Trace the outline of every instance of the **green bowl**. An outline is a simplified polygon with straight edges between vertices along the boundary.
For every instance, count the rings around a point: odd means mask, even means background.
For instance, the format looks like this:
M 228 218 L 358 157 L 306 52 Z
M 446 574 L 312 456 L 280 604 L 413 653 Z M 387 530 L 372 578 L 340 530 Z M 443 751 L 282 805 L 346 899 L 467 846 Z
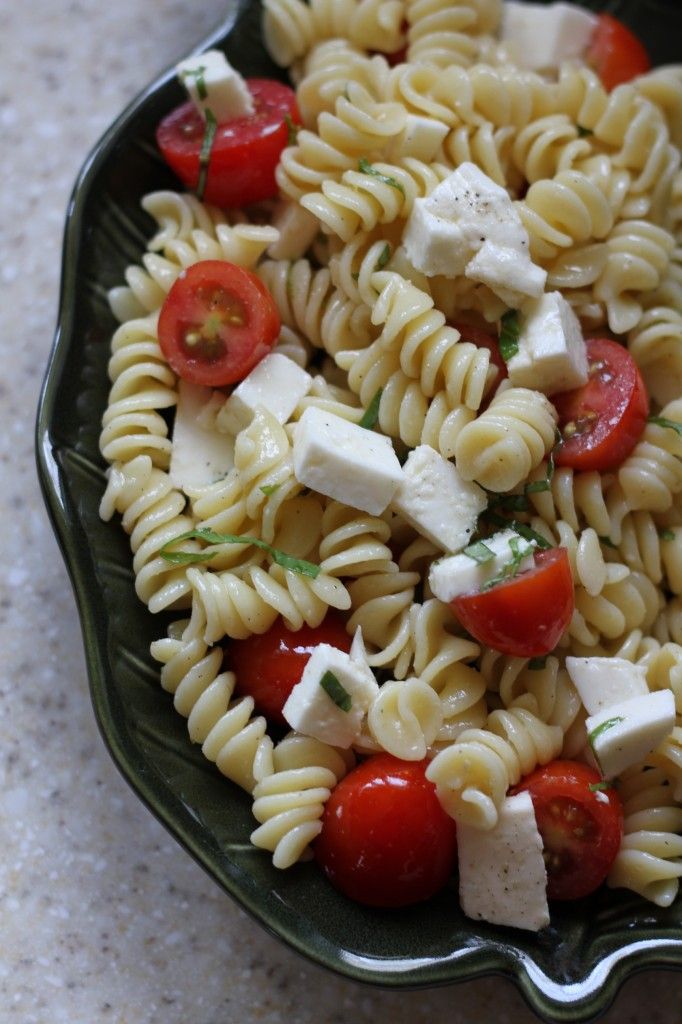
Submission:
M 89 156 L 76 183 L 68 211 L 58 326 L 38 411 L 37 430 L 38 467 L 45 500 L 71 577 L 81 618 L 93 704 L 101 732 L 117 766 L 142 800 L 214 879 L 269 931 L 315 962 L 351 978 L 391 988 L 434 986 L 494 974 L 513 979 L 535 1012 L 553 1021 L 584 1021 L 604 1011 L 629 973 L 647 967 L 682 966 L 682 902 L 663 910 L 629 894 L 604 891 L 587 900 L 553 908 L 551 927 L 538 935 L 475 923 L 462 916 L 454 885 L 427 904 L 398 912 L 380 912 L 353 904 L 335 892 L 312 864 L 280 872 L 248 842 L 254 824 L 249 797 L 225 780 L 189 742 L 185 723 L 159 685 L 158 669 L 148 655 L 150 641 L 165 634 L 166 621 L 147 612 L 135 597 L 128 541 L 118 523 L 104 524 L 97 510 L 104 487 L 104 466 L 98 450 L 99 425 L 109 391 L 106 370 L 114 322 L 106 301 L 106 290 L 122 281 L 125 266 L 139 260 L 153 225 L 138 203 L 147 190 L 178 186 L 156 152 L 153 131 L 160 117 L 183 98 L 170 71 L 153 83 L 125 110 Z M 198 50 L 219 44 L 243 73 L 281 76 L 261 48 L 258 6 L 242 1 Z M 682 19 L 676 2 L 647 1 L 605 5 L 633 25 L 661 63 L 679 57 Z

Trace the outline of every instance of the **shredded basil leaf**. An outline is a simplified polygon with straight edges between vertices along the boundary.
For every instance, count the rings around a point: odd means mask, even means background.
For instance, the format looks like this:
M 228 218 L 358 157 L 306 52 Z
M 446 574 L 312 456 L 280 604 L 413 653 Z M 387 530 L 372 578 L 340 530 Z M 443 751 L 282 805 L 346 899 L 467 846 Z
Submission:
M 593 135 L 593 130 L 585 127 L 577 123 L 576 128 L 577 126 L 578 137 L 582 138 Z
M 612 784 L 609 782 L 604 780 L 596 783 L 591 783 L 587 786 L 591 792 L 596 792 L 607 791 L 613 788 Z
M 328 695 L 337 707 L 346 712 L 350 711 L 352 704 L 351 696 L 332 671 L 327 670 L 320 680 L 319 684 Z
M 493 559 L 495 556 L 494 552 L 481 540 L 464 548 L 463 553 L 478 563 L 483 564 Z
M 381 271 L 387 264 L 391 257 L 391 247 L 387 242 L 377 260 L 375 271 Z
M 359 279 L 359 272 L 353 272 L 352 271 L 351 276 L 354 281 L 358 281 Z
M 500 526 L 505 529 L 511 529 L 527 540 L 535 542 L 539 548 L 546 550 L 550 549 L 555 546 L 548 541 L 541 535 L 528 526 L 514 519 L 507 519 L 493 511 L 487 509 L 481 514 L 494 525 Z
M 515 310 L 509 310 L 501 317 L 501 327 L 498 345 L 503 359 L 507 364 L 512 357 L 518 353 L 519 347 L 520 325 L 518 312 Z
M 274 484 L 272 485 L 262 485 L 258 488 L 262 491 L 262 493 L 269 497 L 275 493 L 280 488 L 281 484 Z
M 520 544 L 520 538 L 514 537 L 509 539 L 509 544 L 512 554 L 511 559 L 506 563 L 498 574 L 485 582 L 481 588 L 481 592 L 487 591 L 498 584 L 513 578 L 517 575 L 521 564 L 525 557 L 530 553 L 524 544 L 523 548 Z
M 612 541 L 610 537 L 604 536 L 599 535 L 598 538 L 601 544 L 612 549 L 617 550 L 617 545 Z
M 366 429 L 372 429 L 378 421 L 380 404 L 383 391 L 383 388 L 378 388 L 372 398 L 359 423 L 360 426 Z
M 662 529 L 659 534 L 660 539 L 666 541 L 671 541 L 675 540 L 675 534 L 673 530 L 669 529 Z
M 543 670 L 546 666 L 547 660 L 547 656 L 537 657 L 531 658 L 527 665 L 528 669 L 533 670 Z
M 595 742 L 599 736 L 624 720 L 623 716 L 616 716 L 603 722 L 592 730 L 588 735 L 588 740 L 593 750 L 594 748 Z
M 194 79 L 196 84 L 198 97 L 203 100 L 207 98 L 208 94 L 204 76 L 206 70 L 206 66 L 202 65 L 196 68 L 185 70 L 181 72 L 181 77 L 184 83 L 189 79 Z
M 661 416 L 652 416 L 654 415 L 648 417 L 648 422 L 662 427 L 674 430 L 678 435 L 682 436 L 682 424 Z
M 519 511 L 528 511 L 530 506 L 526 494 L 511 494 L 507 495 L 493 495 L 489 497 L 488 510 L 499 509 L 506 512 Z
M 383 183 L 396 189 L 405 195 L 405 191 L 402 184 L 392 177 L 383 174 L 374 168 L 370 162 L 365 157 L 359 160 L 358 168 L 361 173 L 367 174 L 375 177 Z
M 198 198 L 202 200 L 205 190 L 209 163 L 217 127 L 217 122 L 213 112 L 207 108 L 205 110 L 206 124 L 199 157 L 199 175 L 196 192 Z
M 182 541 L 192 539 L 202 540 L 211 545 L 232 544 L 248 544 L 256 546 L 270 554 L 274 561 L 284 568 L 312 578 L 317 578 L 321 571 L 320 566 L 302 559 L 297 558 L 273 547 L 260 539 L 245 535 L 220 534 L 206 528 L 199 528 L 179 535 L 168 542 L 158 552 L 164 560 L 174 564 L 186 565 L 209 561 L 217 552 L 209 550 L 197 552 L 169 551 L 171 546 Z
M 284 117 L 284 120 L 287 127 L 288 136 L 287 143 L 290 146 L 295 145 L 297 141 L 298 133 L 301 127 L 293 123 L 291 116 L 287 113 Z

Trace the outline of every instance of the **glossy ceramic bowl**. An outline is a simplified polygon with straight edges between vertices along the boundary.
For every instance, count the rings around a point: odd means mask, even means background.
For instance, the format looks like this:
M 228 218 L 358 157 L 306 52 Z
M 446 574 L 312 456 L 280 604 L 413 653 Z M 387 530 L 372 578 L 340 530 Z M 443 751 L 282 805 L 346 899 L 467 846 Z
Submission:
M 150 641 L 164 635 L 166 622 L 147 613 L 135 596 L 128 541 L 118 523 L 103 524 L 97 512 L 104 485 L 104 468 L 97 441 L 108 389 L 106 368 L 114 322 L 106 301 L 106 290 L 122 281 L 125 266 L 139 259 L 153 226 L 138 204 L 144 192 L 164 187 L 178 187 L 155 150 L 152 133 L 161 116 L 183 99 L 172 71 L 156 81 L 121 115 L 88 158 L 74 189 L 66 227 L 59 323 L 38 413 L 37 440 L 39 470 L 45 498 L 72 580 L 81 617 L 93 703 L 100 729 L 114 760 L 137 794 L 209 874 L 266 928 L 310 959 L 352 978 L 392 988 L 445 984 L 494 973 L 512 979 L 538 1014 L 552 1020 L 587 1020 L 605 1009 L 628 973 L 644 967 L 682 966 L 682 901 L 665 911 L 628 894 L 605 891 L 588 900 L 553 908 L 551 926 L 538 935 L 471 922 L 461 914 L 454 885 L 429 903 L 399 912 L 374 911 L 352 904 L 331 889 L 314 865 L 299 865 L 285 873 L 273 869 L 268 856 L 249 845 L 253 822 L 249 797 L 222 778 L 189 741 L 185 723 L 159 685 L 158 672 L 148 653 Z M 281 75 L 265 55 L 259 39 L 259 8 L 243 2 L 198 49 L 219 45 L 245 74 Z M 618 13 L 638 30 L 660 63 L 677 58 L 682 26 L 677 2 L 621 3 Z

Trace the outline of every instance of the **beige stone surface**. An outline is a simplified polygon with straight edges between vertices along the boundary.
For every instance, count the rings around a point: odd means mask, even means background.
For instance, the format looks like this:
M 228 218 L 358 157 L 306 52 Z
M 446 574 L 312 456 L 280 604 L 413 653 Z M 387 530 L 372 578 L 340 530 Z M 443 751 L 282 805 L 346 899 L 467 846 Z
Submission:
M 56 317 L 62 225 L 72 182 L 90 147 L 127 101 L 162 68 L 173 62 L 221 18 L 221 0 L 23 0 L 0 0 L 0 231 L 0 313 L 2 357 L 0 388 L 1 573 L 0 578 L 0 830 L 0 1024 L 223 1024 L 234 1021 L 376 1024 L 487 1021 L 524 1024 L 534 1019 L 510 984 L 495 978 L 429 992 L 391 994 L 339 979 L 299 959 L 249 919 L 200 870 L 129 791 L 111 762 L 98 735 L 89 703 L 78 620 L 67 577 L 42 506 L 34 469 L 33 416 Z M 682 976 L 649 971 L 628 982 L 604 1020 L 610 1024 L 647 1020 L 651 1024 L 678 1024 Z

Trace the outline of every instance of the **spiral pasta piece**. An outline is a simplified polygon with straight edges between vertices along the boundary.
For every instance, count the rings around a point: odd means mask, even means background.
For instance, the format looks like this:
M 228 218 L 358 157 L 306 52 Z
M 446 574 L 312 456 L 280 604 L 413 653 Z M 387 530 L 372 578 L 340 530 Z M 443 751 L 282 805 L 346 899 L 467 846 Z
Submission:
M 656 288 L 664 277 L 674 245 L 674 240 L 668 232 L 654 224 L 640 220 L 618 222 L 606 239 L 608 258 L 604 269 L 594 288 L 595 297 L 605 305 L 611 330 L 619 334 L 624 334 L 638 325 L 642 313 L 642 305 L 639 299 L 639 294 Z
M 386 59 L 380 54 L 368 56 L 347 40 L 341 37 L 316 43 L 309 52 L 304 62 L 303 75 L 297 85 L 297 102 L 304 126 L 311 129 L 315 128 L 318 116 L 324 111 L 334 112 L 336 100 L 344 93 L 348 81 L 358 82 L 375 100 L 382 98 L 386 90 L 385 84 L 390 70 Z
M 352 612 L 346 628 L 353 634 L 359 626 L 368 649 L 368 664 L 372 667 L 392 666 L 396 678 L 404 678 L 409 672 L 414 652 L 410 615 L 414 599 L 415 587 L 420 579 L 419 573 L 407 571 L 368 574 L 349 584 Z
M 319 557 L 322 571 L 334 576 L 359 577 L 371 573 L 389 573 L 397 570 L 397 565 L 393 562 L 392 553 L 386 542 L 391 538 L 391 528 L 385 520 L 359 511 L 338 501 L 330 501 L 325 508 L 321 526 L 322 538 L 319 545 Z
M 531 259 L 542 265 L 556 258 L 563 249 L 567 249 L 578 243 L 606 238 L 613 227 L 614 219 L 612 210 L 607 198 L 598 185 L 582 172 L 574 170 L 561 170 L 553 178 L 535 181 L 530 187 L 524 199 L 515 203 L 520 218 L 529 235 L 529 248 Z
M 427 683 L 417 678 L 410 678 L 403 681 L 390 681 L 383 684 L 368 710 L 368 725 L 370 734 L 380 748 L 404 760 L 422 760 L 439 733 L 443 720 L 443 713 L 439 697 Z
M 640 441 L 618 470 L 618 480 L 631 510 L 644 510 L 654 512 L 664 512 L 670 508 L 674 498 L 682 489 L 682 437 L 673 429 L 649 421 Z M 661 412 L 661 417 L 674 423 L 682 424 L 682 400 L 677 399 L 666 406 Z
M 406 14 L 408 25 L 408 46 L 407 57 L 410 62 L 429 64 L 439 67 L 448 67 L 454 64 L 466 66 L 474 62 L 479 55 L 481 44 L 481 35 L 496 31 L 501 14 L 501 0 L 463 0 L 453 3 L 448 0 L 408 0 Z

